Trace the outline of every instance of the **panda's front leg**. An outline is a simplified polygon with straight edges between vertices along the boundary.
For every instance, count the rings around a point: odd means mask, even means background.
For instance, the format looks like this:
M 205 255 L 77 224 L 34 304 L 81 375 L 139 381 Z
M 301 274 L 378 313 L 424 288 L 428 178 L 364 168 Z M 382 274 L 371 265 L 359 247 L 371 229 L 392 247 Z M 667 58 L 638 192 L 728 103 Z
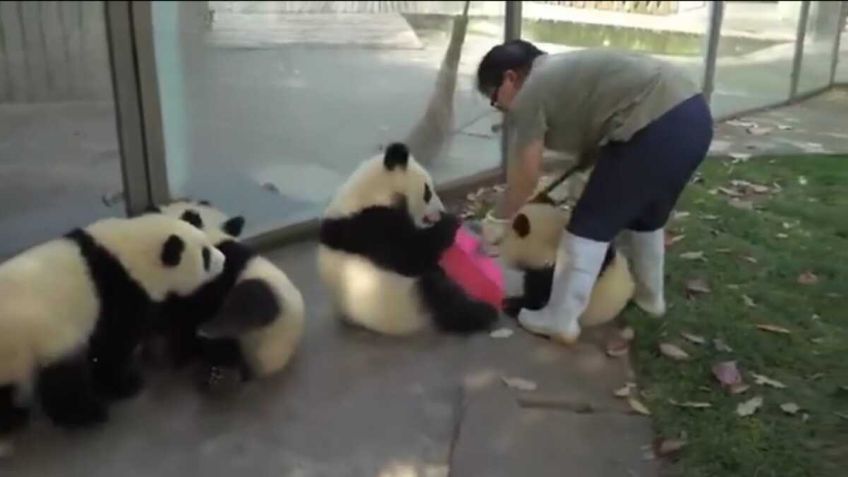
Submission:
M 86 353 L 81 352 L 45 367 L 39 374 L 37 381 L 36 392 L 45 414 L 58 426 L 68 428 L 78 428 L 91 426 L 104 422 L 108 419 L 108 412 L 105 402 L 96 394 L 92 374 L 92 369 Z
M 521 309 L 538 310 L 544 308 L 549 299 L 551 291 L 554 267 L 547 267 L 538 269 L 528 269 L 524 271 L 523 282 L 523 294 L 505 298 L 503 302 L 503 309 L 505 314 L 513 318 L 516 318 Z
M 120 340 L 112 341 L 103 340 L 90 348 L 89 358 L 96 387 L 99 393 L 108 398 L 117 400 L 129 398 L 138 394 L 143 386 L 143 380 L 140 368 L 135 358 L 135 351 L 137 346 L 133 346 L 129 343 Z

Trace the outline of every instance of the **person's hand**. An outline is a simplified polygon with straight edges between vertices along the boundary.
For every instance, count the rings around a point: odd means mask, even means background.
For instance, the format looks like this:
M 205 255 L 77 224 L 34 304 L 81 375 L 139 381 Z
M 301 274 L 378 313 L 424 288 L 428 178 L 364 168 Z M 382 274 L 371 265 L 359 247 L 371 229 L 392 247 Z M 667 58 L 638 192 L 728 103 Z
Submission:
M 495 217 L 493 211 L 490 211 L 486 216 L 482 222 L 482 237 L 486 245 L 491 246 L 497 246 L 504 236 L 506 228 L 509 223 L 509 219 L 503 219 Z

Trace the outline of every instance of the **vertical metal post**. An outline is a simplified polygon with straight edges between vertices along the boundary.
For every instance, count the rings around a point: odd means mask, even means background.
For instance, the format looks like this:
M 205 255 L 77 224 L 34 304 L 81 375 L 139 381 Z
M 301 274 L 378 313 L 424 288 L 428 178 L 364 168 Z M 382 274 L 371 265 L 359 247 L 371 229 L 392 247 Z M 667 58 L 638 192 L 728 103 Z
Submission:
M 522 10 L 520 1 L 506 0 L 505 4 L 504 29 L 504 41 L 507 41 L 520 38 L 521 34 Z M 510 135 L 508 130 L 508 126 L 505 116 L 502 121 L 501 134 L 501 177 L 504 182 L 506 179 L 507 163 L 510 144 Z
M 716 71 L 717 56 L 723 19 L 724 9 L 724 1 L 714 1 L 709 3 L 710 7 L 710 20 L 707 33 L 707 42 L 705 52 L 705 65 L 704 74 L 702 82 L 702 91 L 708 103 L 711 101 L 711 96 L 714 90 Z
M 797 94 L 802 64 L 805 37 L 808 18 L 809 14 L 810 4 L 810 0 L 804 0 L 801 5 L 801 11 L 798 19 L 798 23 L 796 33 L 796 41 L 793 62 L 793 69 L 791 75 L 791 80 L 789 96 L 790 99 L 795 98 Z
M 168 183 L 164 134 L 162 115 L 157 74 L 153 35 L 152 6 L 150 0 L 140 1 L 132 1 L 132 13 L 134 41 L 136 46 L 136 63 L 138 75 L 140 97 L 145 135 L 145 144 L 150 196 L 153 203 L 158 204 L 170 201 L 169 183 Z
M 121 160 L 121 170 L 126 211 L 131 216 L 140 213 L 151 203 L 146 158 L 144 130 L 139 86 L 136 68 L 131 5 L 130 1 L 108 1 L 104 2 L 110 70 L 113 85 L 116 120 Z
M 842 33 L 845 26 L 843 22 L 848 12 L 848 1 L 842 1 L 839 13 L 839 18 L 837 21 L 837 29 L 834 41 L 831 63 L 829 86 L 831 86 L 835 83 L 835 79 L 839 60 L 839 54 L 841 45 Z

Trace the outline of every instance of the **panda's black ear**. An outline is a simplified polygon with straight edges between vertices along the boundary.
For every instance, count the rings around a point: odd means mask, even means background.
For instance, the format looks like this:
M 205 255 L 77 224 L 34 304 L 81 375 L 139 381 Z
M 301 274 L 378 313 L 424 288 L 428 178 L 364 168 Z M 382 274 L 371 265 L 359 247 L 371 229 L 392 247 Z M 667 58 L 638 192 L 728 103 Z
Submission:
M 231 236 L 236 237 L 240 236 L 243 230 L 245 220 L 243 216 L 237 216 L 229 219 L 223 223 L 222 228 L 225 232 Z
M 183 212 L 181 219 L 186 222 L 203 231 L 203 222 L 201 217 L 199 213 L 190 209 Z
M 170 235 L 163 245 L 161 252 L 161 259 L 163 264 L 167 267 L 174 267 L 179 265 L 185 245 L 182 239 L 176 235 Z
M 392 170 L 396 167 L 406 168 L 409 160 L 409 151 L 407 145 L 397 142 L 389 145 L 386 149 L 384 156 L 384 167 L 388 170 Z
M 530 222 L 528 217 L 524 214 L 520 212 L 514 219 L 512 223 L 512 227 L 516 234 L 521 238 L 526 237 L 530 232 Z

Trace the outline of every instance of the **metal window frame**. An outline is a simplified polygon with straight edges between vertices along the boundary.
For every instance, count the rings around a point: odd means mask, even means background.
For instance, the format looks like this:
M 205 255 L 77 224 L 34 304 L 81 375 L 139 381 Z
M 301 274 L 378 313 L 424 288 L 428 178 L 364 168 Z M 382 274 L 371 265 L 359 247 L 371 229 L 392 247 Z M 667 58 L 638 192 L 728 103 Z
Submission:
M 845 27 L 843 20 L 848 12 L 848 1 L 842 0 L 839 14 L 840 16 L 837 25 L 837 30 L 834 42 L 831 63 L 831 67 L 829 85 L 832 86 L 837 83 L 836 81 L 836 77 L 839 61 L 839 54 L 841 46 L 842 34 Z
M 710 13 L 710 20 L 707 33 L 707 42 L 704 54 L 705 67 L 702 82 L 702 92 L 709 104 L 711 104 L 712 94 L 714 90 L 717 66 L 717 56 L 724 16 L 724 1 L 714 1 L 709 3 Z
M 793 99 L 797 97 L 800 78 L 801 69 L 803 61 L 803 55 L 804 45 L 811 1 L 809 0 L 802 1 L 796 32 L 796 37 L 795 50 L 793 60 L 793 68 L 791 74 L 789 97 Z
M 522 10 L 522 1 L 505 0 L 504 31 L 504 41 L 508 41 L 521 38 Z M 501 146 L 500 151 L 501 155 L 500 168 L 501 179 L 505 182 L 506 178 L 508 157 L 511 144 L 511 136 L 508 131 L 509 127 L 504 116 L 500 133 L 500 142 Z
M 140 80 L 137 74 L 136 55 L 136 47 L 131 2 L 127 1 L 104 1 L 104 8 L 110 72 L 112 80 L 116 127 L 119 145 L 122 181 L 126 214 L 130 216 L 143 212 L 151 203 L 150 180 L 148 168 L 148 157 L 144 125 L 144 115 L 140 93 Z

